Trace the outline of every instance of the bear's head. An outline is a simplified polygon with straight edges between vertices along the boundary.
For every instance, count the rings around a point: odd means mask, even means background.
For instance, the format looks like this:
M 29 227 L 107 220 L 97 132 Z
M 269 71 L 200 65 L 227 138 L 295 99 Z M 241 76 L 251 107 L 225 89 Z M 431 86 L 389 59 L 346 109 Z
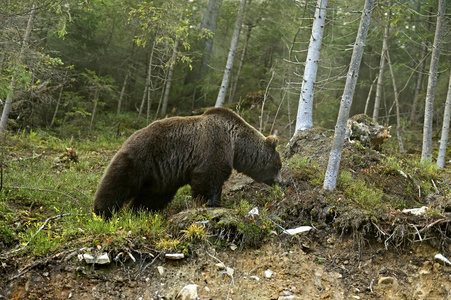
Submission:
M 256 159 L 250 171 L 244 172 L 255 180 L 266 184 L 271 185 L 282 182 L 281 170 L 282 164 L 280 156 L 276 149 L 278 142 L 278 138 L 275 136 L 269 136 L 265 138 L 261 149 L 256 150 Z

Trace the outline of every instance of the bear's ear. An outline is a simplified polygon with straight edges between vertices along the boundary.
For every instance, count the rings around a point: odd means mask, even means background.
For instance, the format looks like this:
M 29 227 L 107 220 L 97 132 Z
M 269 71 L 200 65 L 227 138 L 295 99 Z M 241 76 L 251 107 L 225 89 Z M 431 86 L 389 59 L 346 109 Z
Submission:
M 278 138 L 276 136 L 272 135 L 266 138 L 266 143 L 271 146 L 275 148 L 277 146 L 278 142 Z

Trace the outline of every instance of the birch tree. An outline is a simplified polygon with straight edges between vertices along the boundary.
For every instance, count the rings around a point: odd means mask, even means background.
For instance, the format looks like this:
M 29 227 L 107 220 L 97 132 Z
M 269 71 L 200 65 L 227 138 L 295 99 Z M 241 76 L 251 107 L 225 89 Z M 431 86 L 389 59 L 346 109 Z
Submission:
M 200 78 L 203 78 L 207 72 L 209 68 L 209 64 L 213 48 L 214 40 L 214 36 L 216 25 L 216 21 L 219 14 L 220 8 L 223 0 L 209 0 L 209 2 L 201 23 L 201 30 L 204 31 L 206 30 L 208 35 L 209 35 L 206 40 L 202 58 L 200 74 Z
M 396 111 L 397 129 L 397 136 L 399 148 L 400 153 L 405 153 L 404 148 L 402 140 L 401 127 L 401 123 L 399 107 L 399 95 L 396 83 L 395 75 L 393 69 L 392 63 L 391 62 L 390 55 L 388 49 L 387 50 L 386 54 L 392 81 L 394 93 L 394 102 Z
M 308 129 L 313 127 L 313 112 L 312 114 L 313 107 L 314 85 L 315 84 L 321 48 L 326 16 L 326 11 L 328 0 L 318 0 L 315 12 L 311 35 L 308 50 L 301 89 L 301 92 L 298 107 L 295 131 Z
M 6 100 L 4 106 L 0 122 L 0 135 L 2 135 L 6 129 L 7 125 L 7 121 L 11 110 L 12 104 L 13 95 L 15 87 L 17 74 L 14 74 L 11 78 L 9 89 Z M 20 65 L 23 60 L 24 53 L 27 47 L 30 37 L 33 26 L 33 22 L 35 14 L 36 5 L 33 3 L 29 16 L 28 21 L 21 48 L 16 64 L 16 71 L 18 71 L 18 65 Z
M 373 111 L 373 115 L 372 117 L 375 122 L 377 122 L 379 115 L 380 105 L 382 97 L 383 86 L 383 82 L 385 69 L 386 53 L 388 49 L 388 40 L 390 25 L 390 18 L 391 14 L 390 12 L 387 18 L 387 23 L 384 29 L 383 40 L 380 62 L 378 80 L 377 78 L 376 93 L 374 107 Z
M 227 90 L 229 84 L 232 71 L 235 54 L 237 47 L 243 19 L 246 2 L 246 0 L 240 0 L 240 4 L 239 11 L 235 26 L 234 32 L 232 38 L 231 45 L 229 51 L 226 65 L 221 85 L 219 91 L 217 99 L 214 107 L 222 107 L 224 103 Z
M 444 168 L 444 164 L 446 153 L 447 148 L 449 131 L 451 112 L 451 76 L 450 74 L 448 90 L 446 101 L 443 121 L 441 137 L 438 155 L 437 162 L 437 166 L 440 170 Z
M 178 37 L 177 37 L 174 42 L 173 51 L 171 59 L 169 62 L 168 76 L 167 76 L 164 94 L 163 100 L 162 104 L 161 115 L 165 115 L 167 109 L 169 98 L 170 89 L 171 87 L 173 74 L 176 62 L 177 56 L 178 47 L 180 38 Z
M 335 189 L 339 167 L 345 135 L 347 121 L 356 85 L 360 65 L 364 49 L 366 39 L 371 19 L 372 12 L 375 0 L 365 0 L 365 4 L 363 10 L 359 28 L 354 46 L 343 95 L 341 100 L 339 112 L 335 129 L 334 138 L 326 172 L 323 187 L 326 190 L 331 190 Z
M 423 131 L 423 139 L 421 161 L 430 161 L 431 159 L 432 145 L 433 107 L 435 96 L 435 91 L 437 80 L 438 67 L 441 47 L 442 43 L 443 27 L 445 19 L 445 8 L 446 0 L 439 0 L 438 13 L 435 34 L 432 51 L 427 89 L 424 120 Z

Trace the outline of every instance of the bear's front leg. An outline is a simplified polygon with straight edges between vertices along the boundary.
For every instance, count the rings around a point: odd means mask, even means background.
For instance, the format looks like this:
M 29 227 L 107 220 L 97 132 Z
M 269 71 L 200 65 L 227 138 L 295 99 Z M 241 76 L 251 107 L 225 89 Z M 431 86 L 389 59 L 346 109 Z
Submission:
M 191 188 L 191 192 L 193 199 L 197 198 L 201 198 L 205 201 L 207 201 L 208 205 L 213 207 L 220 206 L 221 200 L 222 187 L 224 183 L 227 179 L 229 175 L 225 176 L 221 176 L 220 174 L 207 174 L 199 173 L 195 175 L 190 183 Z

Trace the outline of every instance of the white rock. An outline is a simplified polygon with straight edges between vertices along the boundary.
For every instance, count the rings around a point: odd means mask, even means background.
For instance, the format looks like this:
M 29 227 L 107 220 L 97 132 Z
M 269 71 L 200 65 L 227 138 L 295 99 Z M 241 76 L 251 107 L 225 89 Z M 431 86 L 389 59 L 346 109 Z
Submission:
M 225 270 L 226 268 L 226 267 L 222 262 L 220 263 L 215 264 L 216 267 L 220 270 Z
M 104 253 L 100 255 L 94 255 L 86 253 L 85 254 L 79 255 L 78 256 L 79 260 L 80 260 L 84 259 L 86 263 L 91 264 L 108 264 L 110 263 L 110 259 L 107 253 Z
M 423 215 L 427 212 L 428 208 L 428 206 L 422 206 L 424 207 L 409 209 L 403 209 L 402 212 L 405 213 L 409 213 L 415 215 Z
M 271 278 L 273 274 L 273 271 L 269 269 L 267 270 L 265 270 L 265 277 L 267 278 Z
M 311 230 L 313 228 L 310 226 L 302 226 L 292 229 L 290 229 L 283 231 L 287 234 L 294 235 L 298 233 L 306 232 Z
M 451 261 L 449 260 L 441 254 L 439 253 L 434 256 L 434 259 L 437 261 L 442 262 L 446 264 L 451 266 Z
M 261 279 L 257 276 L 251 276 L 249 277 L 255 280 L 258 281 Z
M 255 207 L 253 208 L 249 211 L 247 215 L 249 216 L 253 216 L 252 217 L 256 215 L 259 215 L 259 212 L 258 207 Z
M 157 269 L 159 273 L 160 276 L 163 276 L 165 272 L 164 268 L 162 266 L 158 266 Z
M 176 253 L 172 254 L 168 253 L 164 255 L 167 259 L 174 260 L 179 260 L 184 258 L 184 254 L 182 253 Z
M 233 268 L 227 267 L 226 270 L 228 272 L 226 272 L 229 277 L 233 278 L 234 270 Z
M 197 287 L 199 286 L 195 284 L 189 284 L 191 285 L 187 285 L 184 287 L 182 289 L 178 294 L 176 298 L 178 300 L 194 300 L 198 298 Z

